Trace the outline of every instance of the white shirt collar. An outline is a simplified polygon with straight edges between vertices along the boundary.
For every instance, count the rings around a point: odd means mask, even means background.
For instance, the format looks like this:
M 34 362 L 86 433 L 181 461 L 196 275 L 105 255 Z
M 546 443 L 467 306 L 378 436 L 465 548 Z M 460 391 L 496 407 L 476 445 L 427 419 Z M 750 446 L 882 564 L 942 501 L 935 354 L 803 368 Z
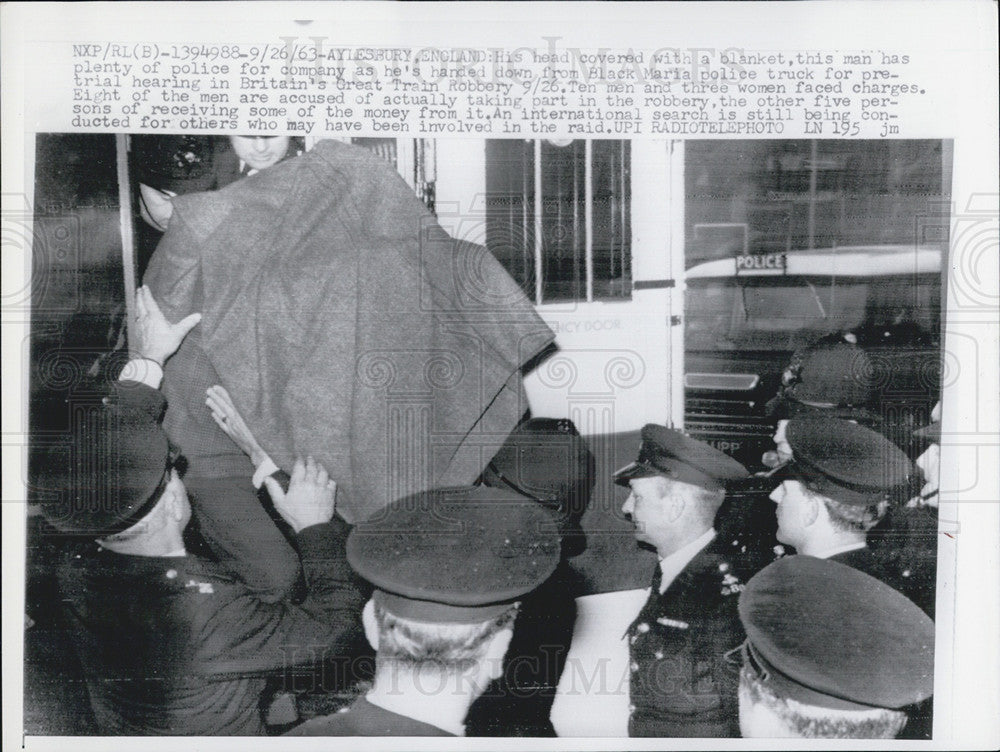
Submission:
M 865 541 L 845 544 L 810 554 L 816 558 L 827 559 L 839 554 L 868 547 Z
M 676 577 L 680 574 L 693 558 L 715 538 L 716 532 L 714 528 L 709 528 L 704 534 L 675 552 L 660 560 L 659 564 L 662 574 L 660 593 L 664 593 Z

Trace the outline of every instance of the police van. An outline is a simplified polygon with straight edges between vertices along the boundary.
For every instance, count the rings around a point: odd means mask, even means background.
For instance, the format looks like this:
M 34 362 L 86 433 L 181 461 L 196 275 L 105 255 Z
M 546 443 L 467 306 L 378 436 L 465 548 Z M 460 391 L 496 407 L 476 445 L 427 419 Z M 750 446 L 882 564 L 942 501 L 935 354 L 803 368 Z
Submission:
M 872 358 L 873 409 L 881 416 L 890 436 L 906 448 L 911 429 L 923 425 L 940 389 L 941 249 L 900 245 L 882 245 L 817 249 L 761 254 L 744 254 L 701 263 L 686 271 L 685 320 L 685 427 L 692 435 L 715 445 L 754 470 L 762 469 L 761 454 L 773 448 L 774 420 L 767 416 L 766 403 L 778 393 L 782 374 L 794 352 L 828 334 L 851 331 Z

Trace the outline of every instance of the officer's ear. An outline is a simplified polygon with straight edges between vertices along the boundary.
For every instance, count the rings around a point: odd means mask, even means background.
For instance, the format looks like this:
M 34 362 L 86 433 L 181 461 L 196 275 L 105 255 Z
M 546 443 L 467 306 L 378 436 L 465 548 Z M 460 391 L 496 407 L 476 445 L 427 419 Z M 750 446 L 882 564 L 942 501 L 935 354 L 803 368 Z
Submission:
M 807 493 L 805 497 L 806 502 L 802 507 L 802 522 L 803 526 L 808 527 L 814 525 L 818 520 L 821 513 L 826 513 L 826 508 L 820 499 L 811 493 Z
M 379 646 L 379 632 L 376 618 L 374 612 L 374 603 L 372 599 L 369 599 L 363 608 L 362 619 L 365 635 L 372 648 L 377 651 Z
M 665 478 L 657 476 L 658 484 L 658 491 L 662 500 L 666 502 L 667 518 L 670 523 L 673 523 L 680 519 L 685 510 L 687 502 L 687 494 L 683 484 L 673 483 Z
M 668 509 L 668 518 L 671 523 L 673 523 L 680 519 L 684 512 L 686 504 L 686 500 L 682 497 L 675 497 L 670 498 L 670 505 Z
M 176 471 L 172 467 L 169 471 L 171 475 L 170 479 L 164 491 L 162 501 L 167 515 L 174 520 L 182 520 L 186 512 L 183 504 L 179 478 Z

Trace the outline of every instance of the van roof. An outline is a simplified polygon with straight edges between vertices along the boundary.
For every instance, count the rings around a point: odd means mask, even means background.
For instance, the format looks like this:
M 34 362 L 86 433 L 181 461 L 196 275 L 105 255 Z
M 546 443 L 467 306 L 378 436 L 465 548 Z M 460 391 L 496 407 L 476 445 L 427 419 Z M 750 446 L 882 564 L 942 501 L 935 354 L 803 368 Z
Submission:
M 736 257 L 724 258 L 699 264 L 686 271 L 686 279 L 761 276 L 786 276 L 791 275 L 814 276 L 866 277 L 941 272 L 941 248 L 906 245 L 871 245 L 867 246 L 850 246 L 750 255 L 764 257 L 785 256 L 784 268 L 757 268 L 737 270 Z

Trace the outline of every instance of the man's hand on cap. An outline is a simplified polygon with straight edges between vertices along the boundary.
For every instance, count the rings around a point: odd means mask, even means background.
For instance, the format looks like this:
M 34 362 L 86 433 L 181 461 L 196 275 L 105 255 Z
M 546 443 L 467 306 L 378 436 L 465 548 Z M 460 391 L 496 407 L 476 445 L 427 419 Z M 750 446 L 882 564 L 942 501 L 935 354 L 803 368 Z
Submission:
M 287 493 L 283 492 L 278 482 L 272 477 L 265 478 L 265 483 L 277 510 L 296 533 L 313 525 L 326 523 L 332 519 L 335 509 L 336 484 L 329 476 L 324 467 L 309 457 L 304 464 L 301 458 L 296 460 Z
M 175 324 L 171 324 L 164 316 L 148 287 L 142 286 L 136 291 L 136 325 L 131 333 L 135 342 L 136 351 L 140 357 L 152 360 L 162 366 L 167 359 L 175 353 L 186 336 L 201 319 L 201 313 L 193 313 Z

